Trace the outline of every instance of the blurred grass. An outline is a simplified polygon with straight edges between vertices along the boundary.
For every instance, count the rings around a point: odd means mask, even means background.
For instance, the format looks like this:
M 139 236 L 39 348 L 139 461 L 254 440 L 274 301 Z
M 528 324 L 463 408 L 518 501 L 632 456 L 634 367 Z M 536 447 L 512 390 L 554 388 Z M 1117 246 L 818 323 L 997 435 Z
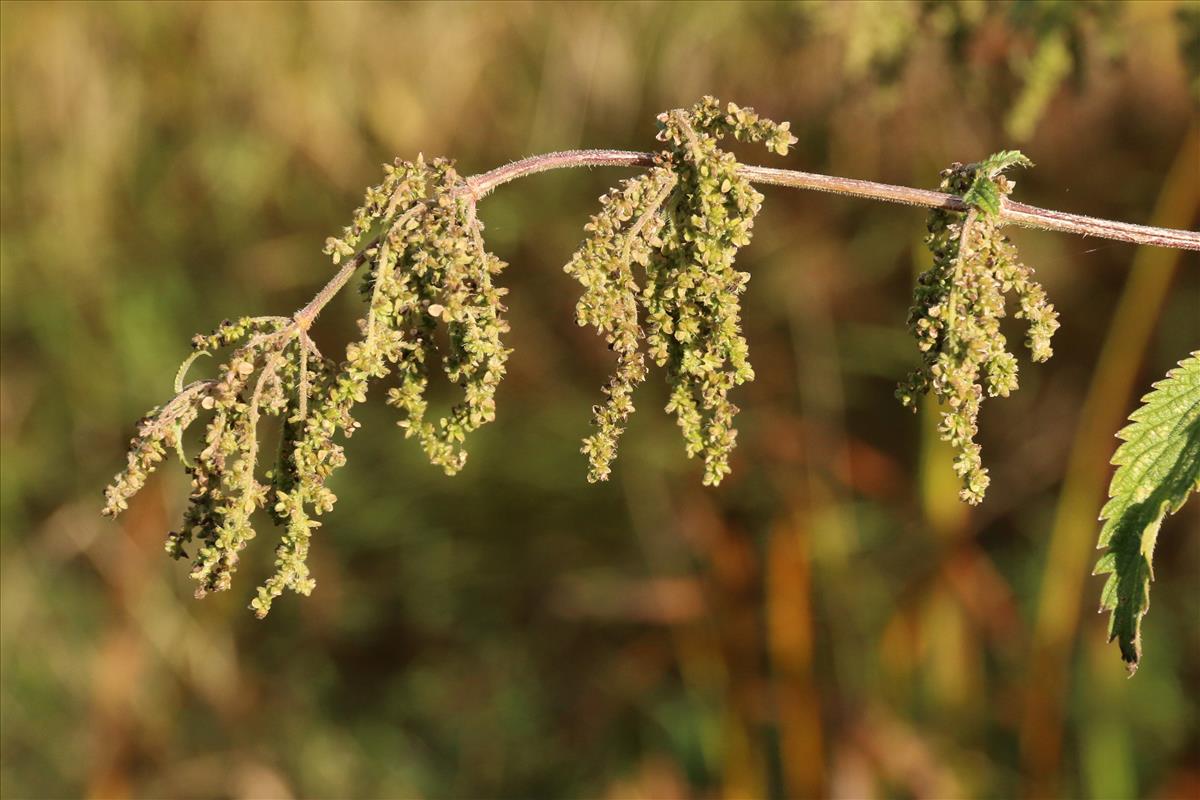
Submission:
M 892 386 L 917 359 L 903 332 L 920 211 L 772 189 L 742 264 L 754 274 L 745 310 L 758 381 L 742 390 L 736 472 L 718 492 L 700 489 L 654 380 L 644 388 L 612 483 L 588 487 L 578 446 L 611 355 L 571 318 L 576 290 L 561 270 L 592 208 L 621 170 L 547 173 L 500 189 L 482 208 L 490 244 L 508 261 L 514 353 L 496 424 L 478 434 L 466 472 L 446 480 L 395 434 L 388 410 L 369 403 L 335 488 L 342 500 L 314 543 L 315 596 L 283 601 L 265 624 L 243 609 L 271 547 L 257 542 L 232 593 L 194 602 L 184 571 L 161 555 L 161 537 L 180 513 L 187 484 L 176 468 L 162 472 L 118 525 L 97 517 L 100 490 L 120 462 L 133 420 L 164 396 L 191 334 L 237 313 L 284 313 L 302 304 L 330 271 L 319 250 L 392 156 L 451 154 L 470 173 L 537 151 L 583 146 L 650 148 L 655 113 L 711 93 L 793 121 L 797 168 L 930 187 L 945 164 L 1019 144 L 1039 165 L 1019 178 L 1022 201 L 1134 222 L 1149 221 L 1169 173 L 1195 190 L 1200 154 L 1184 140 L 1197 115 L 1174 4 L 950 3 L 848 4 L 0 5 L 0 793 L 5 797 L 531 797 L 838 797 L 1189 796 L 1200 783 L 1195 683 L 1200 677 L 1200 545 L 1194 508 L 1168 523 L 1159 550 L 1145 666 L 1128 682 L 1099 616 L 1076 613 L 1100 591 L 1080 570 L 1092 558 L 1091 509 L 1069 486 L 1103 487 L 1112 436 L 1134 397 L 1099 378 L 1115 365 L 1134 394 L 1200 341 L 1200 263 L 1183 253 L 1160 310 L 1121 299 L 1152 251 L 1025 230 L 1013 234 L 1064 316 L 1053 362 L 1023 369 L 1021 392 L 983 412 L 984 453 L 994 479 L 988 502 L 975 512 L 958 504 L 940 443 L 892 400 Z M 1132 314 L 1145 331 L 1144 356 L 1101 356 L 1115 314 Z M 1052 87 L 1028 85 L 1037 52 L 1068 42 L 1072 70 Z M 336 353 L 356 313 L 349 298 L 322 316 L 321 345 Z M 1195 211 L 1173 202 L 1174 224 L 1196 228 Z M 1019 143 L 1004 133 L 1015 107 L 1022 109 Z M 1096 402 L 1111 408 L 1103 424 L 1087 422 Z M 1037 655 L 1053 639 L 1054 666 Z
M 1109 326 L 1082 409 L 1049 540 L 1034 637 L 1033 660 L 1042 679 L 1029 690 L 1023 734 L 1024 757 L 1033 794 L 1055 794 L 1054 773 L 1061 751 L 1061 707 L 1062 675 L 1078 622 L 1079 598 L 1091 565 L 1085 546 L 1094 534 L 1089 512 L 1105 503 L 1109 470 L 1101 466 L 1111 454 L 1096 431 L 1124 428 L 1128 407 L 1145 392 L 1134 393 L 1134 382 L 1146 348 L 1154 332 L 1153 324 L 1167 299 L 1181 260 L 1178 251 L 1146 248 L 1138 251 Z M 1166 179 L 1150 224 L 1163 227 L 1185 227 L 1200 215 L 1200 188 L 1196 183 L 1195 156 L 1200 150 L 1200 127 L 1190 130 Z M 1119 757 L 1107 759 L 1110 764 L 1129 760 Z

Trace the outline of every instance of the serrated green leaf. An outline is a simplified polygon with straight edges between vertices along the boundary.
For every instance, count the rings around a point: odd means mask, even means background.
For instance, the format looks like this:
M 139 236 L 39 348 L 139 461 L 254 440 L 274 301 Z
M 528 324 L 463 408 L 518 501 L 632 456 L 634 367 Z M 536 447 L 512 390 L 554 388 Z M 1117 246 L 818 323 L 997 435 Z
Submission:
M 995 153 L 978 163 L 974 180 L 962 197 L 964 202 L 980 211 L 990 218 L 1000 213 L 1002 198 L 1001 191 L 995 180 L 1007 169 L 1014 166 L 1030 167 L 1033 162 L 1019 151 L 1009 150 Z
M 1015 166 L 1028 167 L 1033 166 L 1033 162 L 1018 150 L 1000 151 L 983 160 L 979 165 L 979 172 L 989 178 L 994 178 L 1009 168 Z
M 1200 351 L 1193 352 L 1142 398 L 1142 404 L 1130 417 L 1131 423 L 1117 434 L 1122 441 L 1111 462 L 1118 467 L 1110 485 L 1109 496 L 1100 517 L 1104 522 L 1097 546 L 1108 548 L 1092 573 L 1110 575 L 1102 591 L 1100 611 L 1110 610 L 1109 641 L 1116 639 L 1131 674 L 1137 669 L 1141 655 L 1141 621 L 1149 606 L 1149 585 L 1153 578 L 1152 558 L 1158 531 L 1164 517 L 1179 510 L 1190 494 L 1200 488 Z
M 981 211 L 990 217 L 994 216 L 1000 212 L 1001 197 L 1000 193 L 994 182 L 986 177 L 976 177 L 969 189 L 962 198 L 965 203 Z

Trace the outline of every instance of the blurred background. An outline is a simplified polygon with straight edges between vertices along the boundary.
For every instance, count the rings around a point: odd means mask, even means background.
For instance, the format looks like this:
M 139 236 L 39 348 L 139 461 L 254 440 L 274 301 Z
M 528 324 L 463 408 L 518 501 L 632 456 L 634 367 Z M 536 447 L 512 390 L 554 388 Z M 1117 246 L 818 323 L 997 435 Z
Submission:
M 376 391 L 333 487 L 342 499 L 313 544 L 314 596 L 285 596 L 264 623 L 245 608 L 272 557 L 270 540 L 254 542 L 231 592 L 196 602 L 184 566 L 163 557 L 162 538 L 184 507 L 187 479 L 172 461 L 117 523 L 99 517 L 102 488 L 121 464 L 136 418 L 167 397 L 191 335 L 237 314 L 290 314 L 332 271 L 321 250 L 393 156 L 450 155 L 470 174 L 531 153 L 579 147 L 653 148 L 655 114 L 711 94 L 790 121 L 800 143 L 788 160 L 746 150 L 746 161 L 931 188 L 944 165 L 1019 146 L 1038 164 L 1017 176 L 1022 202 L 1127 221 L 1197 229 L 1200 6 L 1190 3 L 838 4 L 4 4 L 0 9 L 2 262 L 0 792 L 4 797 L 741 798 L 1200 797 L 1200 501 L 1163 525 L 1141 671 L 1130 681 L 1096 611 L 1102 579 L 1089 577 L 1115 433 L 1147 386 L 1200 342 L 1200 259 L 1195 255 L 1022 229 L 1011 234 L 1063 314 L 1052 362 L 1023 369 L 1019 393 L 984 405 L 981 441 L 994 484 L 980 509 L 959 504 L 949 456 L 934 435 L 935 408 L 911 417 L 891 395 L 918 357 L 903 328 L 914 273 L 925 267 L 922 210 L 772 188 L 741 266 L 753 274 L 744 315 L 758 381 L 738 391 L 740 437 L 731 478 L 707 491 L 667 415 L 660 376 L 644 385 L 611 482 L 590 487 L 578 447 L 613 359 L 601 341 L 572 321 L 577 288 L 561 271 L 601 193 L 628 171 L 556 171 L 502 187 L 482 207 L 490 247 L 508 262 L 513 355 L 497 422 L 475 435 L 467 470 L 447 479 L 402 438 Z M 353 291 L 324 313 L 316 335 L 326 353 L 341 351 L 359 311 Z

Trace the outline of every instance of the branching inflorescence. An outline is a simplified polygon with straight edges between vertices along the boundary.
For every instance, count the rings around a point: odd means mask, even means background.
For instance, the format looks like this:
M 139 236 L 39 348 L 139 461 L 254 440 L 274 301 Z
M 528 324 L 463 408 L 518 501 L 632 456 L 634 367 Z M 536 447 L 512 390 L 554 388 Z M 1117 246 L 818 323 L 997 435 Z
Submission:
M 1040 284 L 1032 278 L 1032 270 L 1021 263 L 1011 242 L 1000 233 L 997 217 L 1003 200 L 1015 185 L 1001 173 L 1009 167 L 1031 165 L 1022 154 L 1008 150 L 973 165 L 954 164 L 942 173 L 941 189 L 962 197 L 971 210 L 962 212 L 939 209 L 929 214 L 927 244 L 934 258 L 933 266 L 919 276 L 907 325 L 923 354 L 923 362 L 896 391 L 902 403 L 916 411 L 919 396 L 930 393 L 945 406 L 939 426 L 940 436 L 959 452 L 953 467 L 963 482 L 960 498 L 974 505 L 982 500 L 990 480 L 975 439 L 980 407 L 985 395 L 1006 397 L 1017 388 L 1017 362 L 1000 330 L 1000 319 L 1006 315 L 1005 294 L 1016 293 L 1019 305 L 1015 316 L 1028 322 L 1026 342 L 1034 361 L 1046 361 L 1052 354 L 1050 339 L 1060 323 Z
M 380 184 L 369 189 L 350 226 L 324 248 L 339 270 L 313 300 L 291 317 L 244 317 L 193 339 L 193 352 L 177 372 L 174 397 L 140 421 L 125 466 L 106 491 L 105 514 L 118 515 L 171 449 L 191 476 L 190 502 L 180 528 L 167 536 L 167 553 L 191 561 L 197 596 L 228 588 L 261 509 L 282 529 L 273 571 L 250 604 L 261 618 L 285 589 L 308 595 L 315 585 L 305 564 L 312 532 L 337 500 L 326 481 L 346 460 L 340 440 L 360 427 L 351 414 L 374 380 L 392 378 L 386 401 L 399 411 L 404 437 L 416 439 L 430 461 L 452 476 L 465 466 L 465 436 L 496 417 L 495 392 L 506 368 L 504 289 L 494 285 L 505 264 L 486 250 L 475 206 L 494 187 L 521 176 L 564 166 L 604 165 L 647 168 L 605 195 L 566 271 L 584 287 L 575 311 L 578 324 L 595 328 L 616 355 L 616 367 L 593 411 L 594 432 L 583 441 L 591 482 L 608 478 L 636 386 L 648 377 L 647 359 L 664 370 L 671 392 L 666 410 L 677 418 L 688 456 L 704 458 L 704 484 L 717 485 L 727 473 L 736 435 L 731 390 L 754 377 L 741 327 L 740 297 L 750 277 L 733 266 L 738 250 L 748 244 L 762 198 L 751 182 L 826 191 L 930 207 L 928 243 L 934 265 L 919 278 L 908 322 L 923 361 L 896 393 L 907 407 L 929 393 L 943 406 L 939 433 L 956 448 L 963 500 L 978 504 L 989 483 L 974 436 L 984 396 L 1006 396 L 1017 387 L 1017 363 L 1000 331 L 1007 294 L 1014 294 L 1034 362 L 1049 358 L 1058 315 L 1000 227 L 1012 223 L 1160 246 L 1200 250 L 1200 234 L 1101 220 L 1010 203 L 1006 168 L 1030 165 L 1019 152 L 1001 152 L 980 163 L 946 169 L 939 192 L 743 164 L 721 146 L 726 139 L 762 144 L 781 156 L 797 141 L 787 126 L 760 117 L 752 110 L 706 97 L 691 108 L 659 115 L 660 152 L 573 151 L 533 157 L 466 179 L 447 160 L 394 161 Z M 1184 460 L 1186 476 L 1142 470 L 1129 440 L 1117 454 L 1123 465 L 1106 511 L 1105 543 L 1114 549 L 1099 566 L 1115 574 L 1104 594 L 1127 658 L 1136 663 L 1150 560 L 1138 557 L 1164 514 L 1198 486 L 1194 458 Z M 366 312 L 340 364 L 321 355 L 308 332 L 319 313 L 361 268 Z M 1185 431 L 1163 446 L 1195 455 L 1195 403 L 1172 424 L 1167 403 L 1153 404 L 1155 430 Z M 449 382 L 462 388 L 462 399 L 443 416 L 431 416 L 428 392 L 436 358 Z M 261 471 L 259 423 L 264 416 L 280 418 L 282 430 L 273 466 Z M 194 361 L 227 351 L 213 378 L 185 382 Z M 1143 483 L 1181 487 L 1142 514 Z M 208 423 L 193 461 L 185 453 L 184 432 L 204 416 Z M 1196 387 L 1194 357 L 1185 369 L 1187 392 Z
M 577 306 L 577 323 L 596 327 L 617 355 L 618 369 L 603 389 L 607 400 L 594 408 L 595 432 L 584 441 L 583 451 L 590 460 L 589 481 L 607 479 L 622 425 L 633 409 L 630 393 L 647 376 L 642 341 L 655 365 L 665 369 L 672 389 L 667 411 L 674 414 L 683 434 L 688 456 L 704 456 L 704 484 L 716 486 L 729 471 L 728 459 L 737 439 L 732 423 L 738 409 L 727 397 L 732 388 L 754 378 L 740 324 L 740 296 L 751 276 L 733 269 L 737 250 L 747 244 L 763 198 L 739 172 L 736 159 L 717 145 L 727 135 L 744 142 L 765 142 L 769 149 L 783 156 L 795 141 L 787 123 L 777 124 L 731 103 L 723 108 L 714 98 L 706 98 L 688 111 L 678 110 L 660 115 L 659 139 L 666 145 L 647 174 L 626 181 L 601 199 L 603 207 L 587 226 L 589 236 L 564 269 L 582 284 L 585 291 Z M 633 264 L 643 268 L 644 286 L 637 285 Z
M 307 595 L 314 586 L 305 563 L 311 531 L 321 524 L 312 517 L 330 511 L 336 499 L 325 481 L 346 460 L 336 435 L 350 436 L 359 426 L 350 412 L 365 399 L 370 382 L 397 373 L 387 401 L 399 410 L 406 437 L 417 438 L 431 462 L 453 475 L 465 464 L 464 437 L 495 416 L 494 392 L 505 371 L 503 290 L 493 284 L 505 264 L 485 250 L 472 187 L 444 160 L 388 165 L 383 183 L 371 188 L 341 238 L 329 238 L 325 248 L 335 264 L 347 262 L 326 288 L 294 317 L 247 318 L 222 324 L 213 334 L 193 339 L 194 354 L 181 367 L 174 398 L 144 419 L 132 444 L 127 466 L 107 490 L 105 513 L 117 515 L 170 448 L 177 448 L 193 479 L 190 503 L 180 530 L 168 535 L 167 551 L 176 558 L 192 557 L 197 596 L 228 588 L 241 551 L 255 534 L 250 517 L 265 506 L 283 531 L 273 574 L 259 589 L 251 607 L 262 617 L 285 588 Z M 321 309 L 360 266 L 366 264 L 366 313 L 340 367 L 322 358 L 307 331 Z M 449 344 L 440 364 L 447 378 L 463 388 L 463 400 L 437 421 L 427 419 L 429 371 L 435 355 L 434 332 L 439 323 L 445 327 Z M 284 417 L 277 464 L 258 480 L 259 421 L 262 414 Z M 216 377 L 183 386 L 183 376 L 196 357 L 237 346 Z M 202 449 L 192 465 L 182 453 L 183 430 L 205 412 L 211 413 Z

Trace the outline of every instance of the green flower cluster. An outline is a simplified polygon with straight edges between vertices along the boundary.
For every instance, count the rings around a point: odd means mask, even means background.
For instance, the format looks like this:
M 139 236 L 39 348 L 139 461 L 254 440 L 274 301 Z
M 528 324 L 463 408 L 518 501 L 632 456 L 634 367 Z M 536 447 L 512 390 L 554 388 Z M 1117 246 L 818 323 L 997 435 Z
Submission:
M 972 207 L 967 213 L 938 209 L 929 214 L 927 244 L 934 258 L 933 267 L 919 276 L 907 325 L 923 354 L 923 363 L 897 389 L 898 400 L 915 411 L 919 397 L 930 393 L 946 407 L 939 425 L 939 435 L 959 452 L 953 468 L 963 481 L 960 497 L 968 503 L 979 504 L 989 483 L 988 470 L 981 465 L 980 446 L 975 442 L 979 410 L 985 394 L 1004 397 L 1017 388 L 1017 362 L 1000 330 L 1000 320 L 1006 315 L 1005 295 L 1014 292 L 1020 305 L 1014 316 L 1028 321 L 1026 343 L 1035 362 L 1046 361 L 1052 354 L 1050 339 L 1059 325 L 1056 312 L 1039 283 L 1032 278 L 1033 270 L 1021 263 L 1011 242 L 1000 233 L 999 213 L 1003 200 L 1015 185 L 1001 173 L 1009 166 L 1030 164 L 1019 152 L 1000 152 L 977 165 L 954 164 L 942 173 L 941 190 L 961 197 Z
M 633 262 L 648 267 L 653 251 L 663 243 L 660 236 L 666 221 L 660 210 L 676 182 L 674 173 L 657 167 L 648 174 L 627 180 L 601 198 L 602 208 L 586 227 L 589 236 L 564 269 L 584 286 L 584 292 L 576 306 L 577 320 L 581 326 L 593 326 L 603 335 L 618 359 L 617 370 L 602 389 L 607 398 L 604 403 L 593 407 L 595 433 L 585 439 L 582 451 L 590 460 L 589 481 L 607 480 L 623 423 L 634 409 L 631 396 L 634 387 L 645 379 L 647 371 L 641 345 L 645 335 L 639 321 L 638 309 L 641 293 L 633 274 Z
M 269 486 L 256 478 L 259 450 L 257 427 L 261 414 L 279 416 L 289 407 L 289 398 L 300 392 L 302 361 L 307 384 L 311 386 L 309 356 L 315 349 L 306 335 L 302 337 L 288 319 L 252 325 L 236 325 L 233 330 L 218 329 L 215 339 L 226 347 L 246 340 L 218 370 L 218 379 L 200 408 L 213 411 L 201 451 L 188 470 L 192 478 L 192 491 L 181 529 L 168 535 L 167 551 L 177 558 L 186 558 L 189 544 L 196 543 L 191 576 L 197 583 L 196 596 L 229 588 L 242 549 L 256 535 L 250 518 L 269 501 Z M 252 336 L 251 330 L 265 325 L 266 329 Z M 212 353 L 207 348 L 197 353 Z
M 468 453 L 461 447 L 466 435 L 496 418 L 495 392 L 506 371 L 506 363 L 511 350 L 503 346 L 502 335 L 510 330 L 502 315 L 506 310 L 502 299 L 508 291 L 493 284 L 506 264 L 486 251 L 473 195 L 456 189 L 464 184 L 448 162 L 437 161 L 430 179 L 436 181 L 436 190 L 419 215 L 395 231 L 384 245 L 389 250 L 374 263 L 363 290 L 370 293 L 373 319 L 365 331 L 364 347 L 378 346 L 388 361 L 395 363 L 399 385 L 388 391 L 387 402 L 404 414 L 399 423 L 407 437 L 417 437 L 430 461 L 452 476 L 463 468 Z M 440 365 L 447 379 L 463 389 L 463 399 L 435 423 L 426 419 L 430 361 L 435 348 L 434 331 L 439 322 L 445 326 L 449 343 Z
M 176 448 L 192 479 L 190 501 L 181 528 L 168 534 L 167 551 L 177 559 L 191 557 L 197 596 L 229 588 L 241 551 L 255 535 L 251 517 L 264 508 L 284 531 L 276 549 L 275 572 L 259 589 L 250 607 L 262 618 L 285 589 L 308 595 L 315 585 L 305 564 L 312 532 L 321 523 L 313 518 L 331 510 L 337 498 L 325 482 L 346 460 L 337 435 L 350 436 L 359 426 L 350 412 L 365 399 L 370 382 L 396 370 L 400 385 L 389 392 L 389 402 L 403 410 L 406 435 L 418 437 L 430 460 L 452 474 L 463 467 L 465 435 L 495 417 L 494 391 L 505 371 L 503 290 L 493 284 L 505 264 L 485 251 L 473 191 L 446 160 L 420 160 L 386 165 L 384 181 L 371 189 L 341 238 L 328 239 L 325 252 L 346 271 L 366 264 L 367 315 L 359 322 L 361 338 L 349 344 L 341 366 L 321 357 L 307 330 L 333 291 L 325 291 L 293 317 L 257 317 L 222 323 L 212 334 L 193 338 L 194 352 L 179 369 L 173 399 L 144 418 L 132 442 L 126 467 L 106 490 L 105 514 L 118 515 L 171 448 Z M 434 332 L 441 321 L 450 343 L 441 363 L 447 378 L 463 387 L 464 399 L 437 422 L 426 421 L 428 366 L 435 349 Z M 260 478 L 258 422 L 263 414 L 284 417 L 277 463 Z M 196 358 L 234 348 L 215 378 L 184 385 L 186 373 Z M 210 415 L 201 450 L 192 464 L 183 453 L 183 431 L 203 414 Z
M 580 326 L 594 326 L 617 354 L 618 368 L 603 389 L 607 401 L 593 408 L 594 433 L 585 439 L 582 451 L 590 458 L 589 481 L 606 480 L 624 422 L 633 409 L 630 393 L 646 376 L 642 341 L 652 361 L 666 370 L 672 393 L 666 410 L 677 417 L 689 457 L 704 456 L 706 485 L 716 485 L 729 471 L 728 459 L 737 438 L 732 422 L 738 409 L 727 397 L 732 388 L 754 378 L 740 324 L 740 297 L 750 276 L 733 268 L 738 249 L 749 243 L 754 218 L 763 198 L 739 172 L 736 157 L 717 146 L 725 136 L 748 142 L 765 142 L 768 149 L 783 155 L 796 140 L 786 124 L 761 118 L 752 110 L 706 97 L 690 109 L 679 109 L 660 114 L 658 139 L 665 145 L 648 174 L 624 182 L 601 199 L 602 207 L 587 226 L 588 236 L 564 269 L 585 288 L 576 310 Z M 632 270 L 635 263 L 644 269 L 644 285 L 639 288 Z

